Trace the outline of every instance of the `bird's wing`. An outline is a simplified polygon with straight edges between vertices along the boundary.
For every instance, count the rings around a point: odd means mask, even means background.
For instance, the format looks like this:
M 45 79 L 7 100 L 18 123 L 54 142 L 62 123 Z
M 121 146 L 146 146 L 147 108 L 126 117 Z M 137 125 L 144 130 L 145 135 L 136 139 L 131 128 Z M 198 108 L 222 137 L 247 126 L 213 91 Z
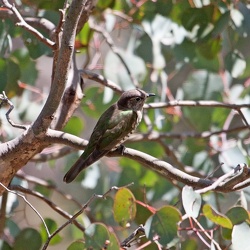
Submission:
M 132 119 L 136 120 L 136 116 L 134 115 L 132 110 L 128 110 L 130 111 L 123 111 L 119 112 L 114 116 L 112 116 L 105 131 L 100 138 L 98 142 L 98 149 L 100 150 L 104 150 L 104 149 L 109 151 L 113 149 L 123 138 L 133 130 L 132 124 L 130 123 L 136 122 Z
M 85 150 L 81 156 L 83 159 L 87 159 L 95 151 L 105 151 L 105 153 L 100 153 L 100 158 L 111 150 L 133 129 L 131 123 L 136 122 L 137 117 L 132 110 L 118 112 L 114 103 L 110 108 L 105 111 L 99 119 L 90 137 L 89 142 Z M 125 118 L 126 115 L 126 120 Z

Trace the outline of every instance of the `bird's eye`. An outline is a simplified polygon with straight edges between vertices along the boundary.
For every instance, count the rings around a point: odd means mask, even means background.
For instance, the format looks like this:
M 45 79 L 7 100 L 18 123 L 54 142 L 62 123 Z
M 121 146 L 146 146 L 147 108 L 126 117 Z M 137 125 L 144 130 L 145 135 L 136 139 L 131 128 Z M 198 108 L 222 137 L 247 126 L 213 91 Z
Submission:
M 141 99 L 142 98 L 138 97 L 137 96 L 136 101 L 140 101 Z

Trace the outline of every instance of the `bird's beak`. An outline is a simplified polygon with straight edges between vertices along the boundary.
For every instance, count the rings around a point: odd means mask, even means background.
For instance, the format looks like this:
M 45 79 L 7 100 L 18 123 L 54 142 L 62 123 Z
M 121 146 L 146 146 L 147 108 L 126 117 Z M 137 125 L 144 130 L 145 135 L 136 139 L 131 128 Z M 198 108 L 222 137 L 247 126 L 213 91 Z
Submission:
M 155 94 L 153 93 L 147 93 L 147 97 L 155 96 Z

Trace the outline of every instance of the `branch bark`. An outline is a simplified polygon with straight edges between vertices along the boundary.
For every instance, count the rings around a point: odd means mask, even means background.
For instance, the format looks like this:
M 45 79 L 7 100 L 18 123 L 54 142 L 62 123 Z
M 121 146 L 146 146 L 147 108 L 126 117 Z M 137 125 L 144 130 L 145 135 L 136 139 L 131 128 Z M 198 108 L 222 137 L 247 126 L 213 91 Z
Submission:
M 1 144 L 0 157 L 0 173 L 1 171 L 0 181 L 4 186 L 8 186 L 15 173 L 27 163 L 32 157 L 40 152 L 51 144 L 50 138 L 47 132 L 54 118 L 56 112 L 62 99 L 69 76 L 70 67 L 72 64 L 72 57 L 74 50 L 74 40 L 79 19 L 81 15 L 85 15 L 85 20 L 87 20 L 93 8 L 93 1 L 89 0 L 73 0 L 69 8 L 63 27 L 63 32 L 57 64 L 55 66 L 55 72 L 50 91 L 46 102 L 38 117 L 31 126 L 27 126 L 26 130 L 21 135 L 10 141 Z M 3 1 L 3 2 L 7 8 L 11 9 L 18 19 L 23 25 L 21 26 L 25 28 L 29 27 L 17 10 L 7 1 Z M 0 188 L 0 195 L 4 192 L 4 188 Z M 38 32 L 31 32 L 36 36 Z M 56 46 L 51 46 L 47 43 L 48 46 L 55 48 Z M 43 139 L 47 137 L 47 141 Z

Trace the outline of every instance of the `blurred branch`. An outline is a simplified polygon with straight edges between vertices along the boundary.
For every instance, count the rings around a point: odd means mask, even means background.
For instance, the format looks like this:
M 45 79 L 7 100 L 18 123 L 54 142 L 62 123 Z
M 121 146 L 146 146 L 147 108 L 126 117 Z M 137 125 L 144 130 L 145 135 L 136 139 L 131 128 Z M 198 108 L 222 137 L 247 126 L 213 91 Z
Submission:
M 50 234 L 49 230 L 42 216 L 41 215 L 31 203 L 27 200 L 25 196 L 19 193 L 8 188 L 0 182 L 0 186 L 6 190 L 7 192 L 12 193 L 22 198 L 25 202 L 38 216 L 41 220 L 46 230 L 47 234 L 47 235 L 51 235 Z
M 133 183 L 131 183 L 127 185 L 122 187 L 118 187 L 114 186 L 109 189 L 108 191 L 101 195 L 93 194 L 89 199 L 76 214 L 73 215 L 67 222 L 62 225 L 49 236 L 42 249 L 43 250 L 47 249 L 48 246 L 52 238 L 56 235 L 62 230 L 69 224 L 70 224 L 75 221 L 76 218 L 83 213 L 83 212 L 94 200 L 99 198 L 100 199 L 105 199 L 108 194 L 112 191 L 115 190 L 119 190 L 119 189 L 133 185 Z
M 197 101 L 187 100 L 176 100 L 167 102 L 162 102 L 154 103 L 144 104 L 144 108 L 148 109 L 163 108 L 173 107 L 177 106 L 184 107 L 218 107 L 232 109 L 237 110 L 243 108 L 250 108 L 250 104 L 234 104 L 226 103 L 215 101 L 211 101 L 201 100 Z
M 2 236 L 4 231 L 6 220 L 6 211 L 8 196 L 8 192 L 4 192 L 2 196 L 2 198 L 0 202 L 1 203 L 0 210 L 0 235 Z
M 123 58 L 119 50 L 115 45 L 113 40 L 109 33 L 102 27 L 100 25 L 96 24 L 92 17 L 91 19 L 90 17 L 89 22 L 90 28 L 99 33 L 102 34 L 102 35 L 107 43 L 110 47 L 114 54 L 116 54 L 119 58 L 124 66 L 131 80 L 135 87 L 138 87 L 139 85 L 138 81 L 136 79 L 132 74 L 127 64 Z
M 123 91 L 120 86 L 110 80 L 107 79 L 103 76 L 99 74 L 93 72 L 89 70 L 85 70 L 79 70 L 79 72 L 83 78 L 84 78 L 95 81 L 107 87 L 108 87 L 114 91 L 119 94 L 121 94 Z
M 66 194 L 62 191 L 58 189 L 56 185 L 52 184 L 52 183 L 39 178 L 34 176 L 29 175 L 21 171 L 18 171 L 15 176 L 16 177 L 20 179 L 22 179 L 28 182 L 29 183 L 36 185 L 39 185 L 48 189 L 49 190 L 53 190 L 51 191 L 56 192 L 59 194 L 65 199 L 71 201 L 77 205 L 79 207 L 81 207 L 81 205 L 75 198 L 68 194 Z
M 131 243 L 135 241 L 141 237 L 140 235 L 141 233 L 144 237 L 145 235 L 145 230 L 143 226 L 144 225 L 139 225 L 139 227 L 134 230 L 120 245 L 122 248 L 127 249 L 129 247 L 131 247 Z
M 37 198 L 43 201 L 44 202 L 56 212 L 66 219 L 68 219 L 68 220 L 72 218 L 72 216 L 65 211 L 63 210 L 53 202 L 46 197 L 40 193 L 30 189 L 28 189 L 18 185 L 12 185 L 9 187 L 11 191 L 12 190 L 18 191 L 23 193 L 28 194 Z M 85 229 L 80 223 L 75 220 L 72 220 L 72 222 L 76 227 L 82 231 L 86 230 Z M 50 237 L 50 234 L 48 234 L 48 237 Z
M 235 132 L 237 132 L 248 129 L 248 126 L 247 126 L 243 125 L 245 126 L 234 127 L 236 128 L 224 129 L 220 130 L 211 132 L 212 131 L 206 131 L 199 133 L 192 132 L 172 133 L 173 132 L 166 133 L 162 133 L 155 131 L 150 132 L 152 133 L 143 134 L 137 133 L 133 134 L 129 137 L 128 141 L 156 141 L 161 139 L 170 138 L 180 139 L 180 140 L 188 138 L 201 138 L 205 139 L 210 137 L 214 135 L 218 135 L 223 133 L 227 134 Z
M 56 45 L 54 42 L 49 39 L 45 37 L 37 30 L 27 23 L 16 8 L 14 4 L 10 4 L 9 1 L 5 0 L 2 0 L 3 4 L 7 9 L 11 10 L 16 17 L 17 19 L 16 25 L 23 28 L 34 35 L 37 39 L 45 44 L 52 49 L 54 49 Z
M 36 155 L 31 159 L 29 160 L 32 162 L 44 162 L 52 160 L 58 159 L 71 153 L 75 151 L 77 151 L 71 147 L 67 146 L 61 146 L 55 145 L 57 146 L 52 146 L 43 150 L 42 152 Z
M 240 108 L 238 109 L 236 109 L 242 119 L 246 126 L 250 129 L 250 126 L 247 120 L 242 112 Z

